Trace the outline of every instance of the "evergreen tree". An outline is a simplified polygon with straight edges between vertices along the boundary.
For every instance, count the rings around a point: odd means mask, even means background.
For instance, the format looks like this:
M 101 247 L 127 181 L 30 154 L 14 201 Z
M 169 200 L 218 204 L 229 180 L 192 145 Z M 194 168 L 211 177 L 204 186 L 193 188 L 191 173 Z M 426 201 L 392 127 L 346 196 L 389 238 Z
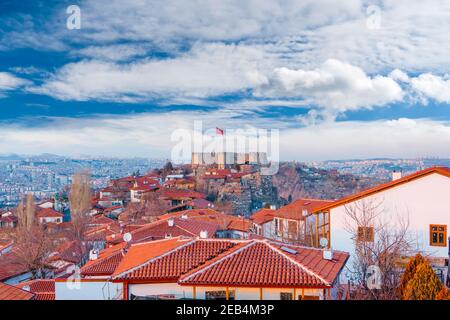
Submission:
M 415 272 L 418 265 L 426 261 L 420 253 L 419 253 L 409 260 L 409 261 L 402 276 L 399 287 L 399 297 L 403 297 L 407 286 L 409 281 L 413 278 Z
M 450 290 L 448 289 L 444 286 L 442 286 L 442 288 L 436 296 L 436 300 L 450 300 Z
M 434 300 L 443 287 L 442 283 L 439 280 L 434 271 L 431 267 L 428 262 L 423 262 L 417 266 L 417 267 L 413 277 L 408 283 L 404 292 L 403 300 Z

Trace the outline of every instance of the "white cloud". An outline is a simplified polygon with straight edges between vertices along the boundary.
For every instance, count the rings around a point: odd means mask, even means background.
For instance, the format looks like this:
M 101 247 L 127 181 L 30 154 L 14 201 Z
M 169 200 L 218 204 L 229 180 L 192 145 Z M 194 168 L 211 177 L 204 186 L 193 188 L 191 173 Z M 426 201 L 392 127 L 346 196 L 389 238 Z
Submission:
M 294 159 L 311 160 L 385 157 L 411 158 L 422 157 L 450 157 L 450 149 L 443 147 L 450 144 L 450 123 L 423 119 L 402 119 L 361 122 L 352 121 L 328 123 L 292 128 L 293 120 L 253 118 L 250 114 L 246 117 L 235 118 L 242 112 L 225 110 L 210 112 L 198 112 L 180 111 L 161 114 L 144 114 L 128 116 L 88 119 L 75 119 L 57 118 L 42 126 L 22 127 L 15 125 L 1 125 L 0 130 L 0 147 L 3 153 L 16 153 L 29 154 L 47 152 L 66 155 L 86 154 L 125 157 L 141 156 L 146 157 L 170 157 L 171 148 L 178 142 L 171 141 L 171 134 L 179 128 L 192 132 L 194 121 L 202 120 L 204 129 L 213 129 L 218 126 L 224 129 L 245 128 L 249 125 L 261 129 L 280 129 L 280 156 L 282 160 L 290 160 Z
M 127 64 L 119 64 L 96 60 L 83 61 L 66 65 L 40 87 L 29 89 L 33 92 L 46 94 L 62 100 L 102 100 L 125 101 L 147 100 L 152 98 L 189 97 L 206 97 L 239 91 L 259 85 L 267 81 L 259 70 L 266 68 L 265 64 L 270 64 L 270 59 L 264 59 L 264 53 L 252 48 L 241 46 L 217 44 L 197 45 L 191 51 L 176 58 L 159 60 L 155 59 L 150 60 L 146 59 Z
M 3 91 L 15 89 L 28 83 L 28 81 L 24 79 L 19 78 L 12 74 L 7 72 L 0 72 L 0 92 Z
M 358 0 L 350 0 L 339 2 L 328 0 L 308 0 L 302 1 L 268 0 L 264 1 L 252 0 L 245 1 L 235 0 L 198 0 L 188 1 L 166 0 L 133 0 L 125 2 L 118 0 L 89 0 L 82 2 L 81 7 L 84 15 L 83 26 L 87 37 L 97 40 L 145 40 L 163 44 L 183 39 L 208 41 L 239 40 L 247 38 L 253 38 L 274 37 L 295 34 L 304 29 L 314 28 L 338 21 L 342 21 L 360 15 L 361 11 L 362 1 Z
M 323 123 L 319 125 L 297 129 L 286 130 L 280 135 L 282 158 L 287 159 L 318 160 L 341 159 L 358 159 L 383 157 L 402 158 L 435 157 L 450 158 L 450 149 L 443 147 L 450 144 L 450 123 L 435 121 L 427 119 L 413 119 L 402 118 L 395 120 L 388 120 L 361 122 L 353 121 L 329 123 Z M 293 144 L 297 147 L 292 148 Z
M 429 73 L 425 73 L 411 79 L 411 85 L 412 89 L 416 91 L 423 98 L 430 98 L 434 99 L 439 102 L 444 103 L 450 103 L 450 78 L 446 75 L 442 77 L 434 75 Z
M 311 70 L 292 70 L 284 67 L 275 69 L 270 86 L 260 91 L 263 96 L 266 92 L 269 96 L 282 97 L 292 97 L 305 99 L 309 102 L 320 106 L 332 112 L 341 112 L 358 109 L 363 107 L 368 108 L 375 106 L 380 106 L 402 100 L 403 94 L 402 90 L 396 82 L 388 77 L 380 76 L 370 77 L 361 69 L 355 66 L 333 59 L 329 59 L 318 68 Z
M 115 45 L 95 46 L 85 47 L 74 53 L 76 55 L 101 60 L 114 61 L 118 61 L 127 60 L 131 58 L 142 56 L 146 54 L 148 50 L 144 46 L 129 44 L 119 44 Z

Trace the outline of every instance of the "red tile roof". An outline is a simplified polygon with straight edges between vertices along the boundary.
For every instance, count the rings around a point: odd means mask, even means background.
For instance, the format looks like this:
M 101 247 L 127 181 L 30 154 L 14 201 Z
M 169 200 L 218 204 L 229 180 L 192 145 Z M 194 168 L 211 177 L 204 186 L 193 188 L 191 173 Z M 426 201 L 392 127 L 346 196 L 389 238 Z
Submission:
M 164 189 L 160 189 L 157 191 L 163 198 L 170 199 L 178 200 L 183 199 L 193 199 L 202 198 L 202 199 L 206 197 L 206 195 L 202 193 L 186 189 L 181 190 L 179 189 L 174 189 L 166 188 Z
M 25 287 L 29 287 L 31 293 L 35 294 L 35 300 L 55 300 L 55 279 L 35 279 L 37 280 L 32 280 L 21 283 L 15 286 L 23 290 Z
M 250 218 L 255 224 L 261 225 L 268 222 L 272 221 L 274 219 L 274 215 L 273 215 L 275 210 L 263 208 L 263 209 L 260 210 L 254 213 Z
M 132 243 L 166 238 L 166 236 L 176 237 L 181 236 L 191 237 L 196 236 L 200 236 L 201 231 L 207 231 L 209 237 L 213 237 L 219 228 L 219 224 L 215 223 L 189 219 L 176 218 L 172 218 L 174 222 L 174 226 L 169 226 L 169 219 L 156 221 L 145 225 L 137 229 L 130 232 L 132 236 Z
M 36 217 L 39 218 L 45 218 L 49 217 L 54 218 L 63 218 L 64 216 L 64 215 L 57 211 L 51 208 L 43 208 L 36 212 Z
M 270 287 L 308 287 L 322 288 L 331 287 L 335 282 L 348 259 L 349 253 L 334 251 L 332 260 L 323 259 L 323 250 L 312 248 L 285 244 L 266 240 L 197 239 L 178 237 L 135 244 L 130 246 L 112 275 L 113 280 L 135 281 L 140 283 L 167 282 L 177 282 L 182 285 Z M 106 257 L 105 261 L 114 255 L 114 249 L 109 248 L 109 254 L 102 252 L 99 257 Z M 83 266 L 84 270 L 96 264 L 91 262 L 89 266 Z
M 97 259 L 93 260 L 89 260 L 81 269 L 81 276 L 103 276 L 112 275 L 122 260 L 125 254 L 124 250 L 127 245 L 128 244 L 124 242 L 101 251 Z
M 17 257 L 14 252 L 14 247 L 12 250 L 0 256 L 0 282 L 26 273 L 30 271 L 26 268 L 26 267 L 21 264 L 17 263 Z
M 396 187 L 415 180 L 421 178 L 425 177 L 432 174 L 439 174 L 444 176 L 450 178 L 450 168 L 446 167 L 432 167 L 414 173 L 393 181 L 388 182 L 361 192 L 352 195 L 324 205 L 316 208 L 314 212 L 319 212 L 340 206 L 360 199 L 385 190 Z
M 207 240 L 186 240 L 180 239 L 177 246 L 170 250 L 170 249 L 161 254 L 153 256 L 140 263 L 138 263 L 128 272 L 123 273 L 117 272 L 118 278 L 129 280 L 142 280 L 151 282 L 158 281 L 176 281 L 182 275 L 202 265 L 207 261 L 224 253 L 229 251 L 232 247 L 236 246 L 236 242 L 228 240 L 209 239 Z M 145 254 L 145 251 L 148 250 L 146 246 L 156 247 L 154 243 L 149 243 L 144 246 L 137 245 L 132 247 L 127 255 L 133 250 L 135 255 Z
M 332 201 L 325 200 L 311 199 L 298 199 L 293 202 L 274 211 L 273 216 L 285 219 L 300 220 L 304 220 L 305 216 L 302 214 L 305 209 L 309 214 L 313 213 L 316 209 L 330 204 Z
M 204 221 L 217 224 L 220 228 L 217 230 L 236 230 L 246 232 L 250 230 L 252 223 L 247 219 L 242 218 L 237 216 L 224 214 L 212 209 L 193 209 L 191 210 L 187 210 L 170 213 L 159 216 L 158 218 L 162 220 L 166 220 L 170 218 L 177 217 L 187 216 L 189 220 L 197 220 Z
M 208 261 L 205 265 L 181 277 L 179 281 L 180 285 L 204 285 L 260 287 L 264 286 L 287 287 L 331 287 L 348 259 L 348 253 L 334 252 L 333 261 L 323 259 L 323 250 L 294 246 L 286 246 L 267 241 L 253 240 L 247 242 L 235 251 Z M 287 247 L 291 250 L 295 250 L 296 254 L 290 253 L 280 248 Z
M 16 287 L 12 286 L 2 283 L 0 283 L 0 300 L 30 300 L 34 299 L 34 294 L 31 293 Z
M 189 239 L 174 238 L 170 239 L 165 239 L 142 243 L 134 244 L 129 248 L 127 253 L 119 264 L 114 273 L 116 277 L 127 271 L 129 271 L 140 266 L 148 261 L 152 259 L 168 252 L 172 250 L 177 247 L 182 245 L 189 241 Z

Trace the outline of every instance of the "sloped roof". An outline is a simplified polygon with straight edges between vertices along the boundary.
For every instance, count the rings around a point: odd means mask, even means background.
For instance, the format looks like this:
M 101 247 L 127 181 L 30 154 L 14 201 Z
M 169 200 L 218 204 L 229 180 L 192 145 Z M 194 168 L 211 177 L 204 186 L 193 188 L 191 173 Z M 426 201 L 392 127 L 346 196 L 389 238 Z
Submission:
M 190 240 L 188 239 L 173 238 L 171 239 L 165 239 L 142 243 L 134 244 L 129 248 L 127 253 L 119 264 L 114 273 L 113 276 L 117 276 L 127 271 L 129 271 L 140 266 L 146 262 L 167 252 L 175 248 L 184 244 Z
M 97 259 L 93 260 L 89 260 L 81 269 L 81 276 L 103 276 L 112 275 L 122 260 L 125 254 L 124 250 L 127 245 L 128 244 L 124 242 L 101 251 Z
M 4 281 L 10 278 L 29 272 L 29 270 L 23 265 L 16 262 L 17 261 L 17 257 L 14 252 L 15 248 L 12 249 L 12 250 L 0 256 L 0 281 Z
M 138 242 L 165 238 L 168 235 L 172 237 L 185 236 L 190 237 L 195 236 L 199 236 L 201 231 L 207 231 L 209 237 L 213 237 L 216 232 L 219 228 L 219 224 L 202 221 L 178 218 L 172 218 L 174 222 L 174 226 L 169 226 L 168 220 L 159 220 L 142 226 L 141 228 L 131 231 L 132 239 L 133 242 Z
M 170 218 L 186 216 L 188 217 L 188 220 L 196 220 L 208 222 L 218 224 L 219 228 L 218 230 L 235 230 L 242 231 L 246 232 L 250 230 L 252 224 L 250 220 L 238 216 L 230 215 L 225 214 L 212 209 L 190 209 L 192 210 L 187 210 L 170 213 L 159 216 L 158 219 L 162 220 L 166 220 Z
M 234 241 L 228 240 L 210 239 L 206 240 L 202 239 L 188 240 L 179 239 L 169 243 L 173 247 L 168 250 L 159 252 L 159 254 L 150 256 L 142 263 L 143 259 L 135 261 L 135 264 L 131 271 L 120 275 L 120 269 L 116 272 L 121 279 L 132 280 L 156 281 L 169 280 L 176 281 L 182 275 L 202 265 L 207 261 L 228 251 L 238 244 Z M 126 259 L 128 259 L 128 254 L 134 249 L 133 256 L 145 256 L 149 248 L 153 248 L 149 251 L 154 252 L 155 244 L 151 242 L 145 245 L 139 245 L 132 247 L 127 255 Z
M 32 280 L 21 283 L 15 286 L 23 290 L 24 287 L 29 286 L 30 292 L 34 294 L 36 300 L 55 300 L 55 279 L 35 279 L 37 280 Z
M 64 216 L 63 214 L 51 208 L 43 208 L 36 212 L 36 217 L 39 218 L 63 218 Z
M 300 220 L 304 220 L 305 218 L 302 211 L 306 210 L 310 214 L 314 212 L 318 208 L 325 206 L 333 202 L 332 201 L 316 199 L 298 199 L 287 205 L 280 208 L 273 213 L 274 217 L 277 217 L 285 219 Z
M 0 300 L 31 300 L 34 298 L 34 294 L 31 293 L 16 287 L 5 284 L 0 282 Z
M 250 220 L 251 220 L 256 224 L 262 225 L 263 224 L 273 220 L 274 218 L 274 212 L 275 210 L 263 208 L 263 209 L 260 210 L 254 213 L 250 218 Z
M 393 188 L 430 175 L 433 174 L 439 174 L 444 176 L 450 178 L 450 168 L 446 167 L 432 167 L 414 173 L 393 181 L 388 182 L 355 194 L 349 196 L 319 207 L 315 208 L 314 212 L 319 212 L 340 206 L 366 197 L 388 189 Z
M 286 246 L 267 241 L 251 240 L 235 251 L 209 261 L 203 266 L 181 277 L 179 281 L 180 285 L 231 286 L 260 287 L 265 286 L 286 287 L 331 287 L 348 259 L 348 253 L 334 252 L 333 260 L 323 259 L 323 250 L 296 246 Z M 289 253 L 281 248 L 289 248 Z

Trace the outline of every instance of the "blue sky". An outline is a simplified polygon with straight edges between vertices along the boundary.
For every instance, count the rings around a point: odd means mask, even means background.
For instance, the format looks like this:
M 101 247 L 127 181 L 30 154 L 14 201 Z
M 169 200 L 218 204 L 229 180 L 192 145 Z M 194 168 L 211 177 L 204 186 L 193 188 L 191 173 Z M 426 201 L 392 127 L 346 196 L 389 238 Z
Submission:
M 213 0 L 179 1 L 121 1 L 117 0 L 77 1 L 19 1 L 0 0 L 0 147 L 3 153 L 31 154 L 45 152 L 69 155 L 87 154 L 126 157 L 134 156 L 169 157 L 173 144 L 171 134 L 178 129 L 192 130 L 194 121 L 202 120 L 205 128 L 259 128 L 280 130 L 280 155 L 282 159 L 313 160 L 382 157 L 450 157 L 450 61 L 449 57 L 450 4 L 442 1 L 366 1 L 352 0 L 339 2 L 326 0 L 282 1 L 218 1 Z M 69 30 L 66 26 L 68 5 L 78 5 L 81 11 L 81 29 Z

